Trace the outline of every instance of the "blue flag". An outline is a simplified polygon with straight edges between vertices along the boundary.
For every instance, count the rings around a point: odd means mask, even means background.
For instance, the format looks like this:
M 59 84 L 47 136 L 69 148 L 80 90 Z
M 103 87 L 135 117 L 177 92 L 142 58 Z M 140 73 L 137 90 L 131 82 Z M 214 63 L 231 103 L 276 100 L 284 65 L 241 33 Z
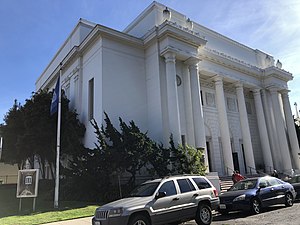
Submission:
M 53 93 L 51 104 L 50 110 L 50 114 L 51 116 L 58 111 L 59 95 L 60 78 L 59 76 Z

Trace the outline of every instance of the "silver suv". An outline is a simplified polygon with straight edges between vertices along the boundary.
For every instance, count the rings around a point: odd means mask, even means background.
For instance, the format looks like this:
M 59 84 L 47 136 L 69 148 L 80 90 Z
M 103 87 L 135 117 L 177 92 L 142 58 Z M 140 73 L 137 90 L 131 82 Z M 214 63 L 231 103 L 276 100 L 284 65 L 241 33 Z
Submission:
M 107 204 L 96 209 L 95 214 L 92 220 L 93 225 L 155 225 L 171 223 L 172 224 L 177 224 L 194 219 L 196 220 L 197 224 L 211 224 L 212 218 L 212 210 L 218 208 L 219 204 L 218 194 L 216 189 L 206 177 L 194 175 L 183 175 L 179 176 L 171 176 L 144 182 L 131 192 L 130 196 Z

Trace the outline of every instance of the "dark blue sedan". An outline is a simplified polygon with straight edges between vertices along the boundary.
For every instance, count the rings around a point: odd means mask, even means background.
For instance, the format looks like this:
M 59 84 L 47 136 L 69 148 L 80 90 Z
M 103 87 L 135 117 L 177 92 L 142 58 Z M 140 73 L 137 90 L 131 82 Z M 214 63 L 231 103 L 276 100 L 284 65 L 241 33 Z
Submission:
M 228 191 L 224 193 L 219 196 L 220 200 L 219 212 L 222 214 L 226 214 L 230 211 L 239 211 L 241 210 L 250 211 L 255 214 L 261 213 L 261 208 L 264 207 L 277 204 L 284 204 L 287 206 L 292 206 L 295 199 L 296 193 L 292 185 L 277 178 L 268 176 L 264 176 L 266 177 L 251 178 L 243 180 L 237 183 L 231 187 Z

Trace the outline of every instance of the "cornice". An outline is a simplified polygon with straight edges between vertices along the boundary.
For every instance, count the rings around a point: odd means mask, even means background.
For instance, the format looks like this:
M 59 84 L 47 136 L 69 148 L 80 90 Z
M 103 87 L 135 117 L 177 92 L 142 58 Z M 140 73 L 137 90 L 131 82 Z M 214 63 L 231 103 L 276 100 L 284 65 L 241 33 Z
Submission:
M 256 78 L 260 79 L 263 74 L 263 70 L 253 65 L 247 63 L 243 61 L 225 54 L 209 48 L 205 46 L 199 53 L 199 57 L 203 60 L 207 60 L 214 63 L 227 67 L 227 68 L 235 70 L 243 73 Z
M 277 78 L 286 82 L 291 81 L 289 80 L 293 80 L 293 78 L 292 74 L 287 71 L 284 70 L 274 66 L 270 67 L 269 67 L 264 70 L 264 76 L 265 78 L 272 77 Z
M 39 77 L 36 82 L 37 84 L 43 75 L 52 64 L 58 56 L 62 51 L 64 47 L 65 47 L 72 36 L 79 27 L 80 26 L 84 26 L 93 29 L 96 25 L 96 24 L 87 20 L 80 18 L 78 22 L 67 38 L 59 49 L 54 56 L 50 62 Z M 72 51 L 72 50 L 73 49 L 69 50 Z
M 132 36 L 112 29 L 101 25 L 97 24 L 87 36 L 80 44 L 79 46 L 74 46 L 61 61 L 62 67 L 62 69 L 68 67 L 68 64 L 77 57 L 83 54 L 84 51 L 89 48 L 94 41 L 102 37 L 106 37 L 111 39 L 115 39 L 119 41 L 124 42 L 137 48 L 144 48 L 143 41 L 140 39 Z M 56 75 L 59 71 L 60 67 L 59 63 L 51 74 L 46 80 L 47 81 L 52 81 Z M 40 77 L 38 79 L 36 83 L 39 81 L 45 72 L 54 61 L 58 54 L 58 52 Z M 60 52 L 62 48 L 58 51 Z
M 193 31 L 185 27 L 183 27 L 174 22 L 169 21 L 165 21 L 160 25 L 153 28 L 146 33 L 142 38 L 144 41 L 144 45 L 146 45 L 150 42 L 155 38 L 161 39 L 164 37 L 168 36 L 173 37 L 190 45 L 197 46 L 195 47 L 203 46 L 206 44 L 207 40 L 202 36 L 200 34 Z

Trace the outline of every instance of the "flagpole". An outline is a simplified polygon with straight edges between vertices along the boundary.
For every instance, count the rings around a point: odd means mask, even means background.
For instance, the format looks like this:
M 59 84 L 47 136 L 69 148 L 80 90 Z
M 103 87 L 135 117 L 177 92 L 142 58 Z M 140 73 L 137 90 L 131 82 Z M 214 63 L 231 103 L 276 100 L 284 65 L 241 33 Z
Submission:
M 57 128 L 57 137 L 56 156 L 56 168 L 55 185 L 55 189 L 54 204 L 54 208 L 58 208 L 59 204 L 58 205 L 59 193 L 59 172 L 60 146 L 60 141 L 61 115 L 61 87 L 59 83 L 59 92 L 58 100 L 59 98 L 58 105 L 58 109 Z M 62 66 L 60 63 L 60 68 L 59 79 L 61 83 L 62 70 Z

